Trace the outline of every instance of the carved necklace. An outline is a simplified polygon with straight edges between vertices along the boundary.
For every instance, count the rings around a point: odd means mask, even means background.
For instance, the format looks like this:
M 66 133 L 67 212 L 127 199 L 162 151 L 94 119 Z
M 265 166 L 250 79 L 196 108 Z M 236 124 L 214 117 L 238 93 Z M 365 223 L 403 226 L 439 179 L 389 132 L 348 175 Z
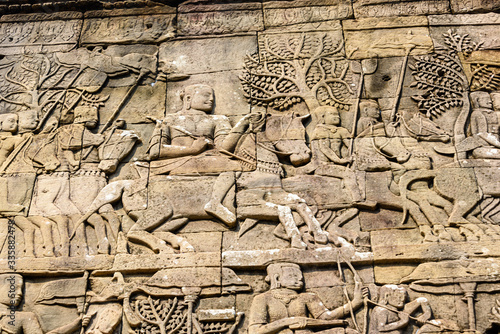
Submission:
M 299 297 L 300 295 L 296 293 L 292 293 L 292 294 L 288 291 L 271 290 L 272 297 L 278 300 L 287 306 L 287 308 L 290 303 L 290 302 Z

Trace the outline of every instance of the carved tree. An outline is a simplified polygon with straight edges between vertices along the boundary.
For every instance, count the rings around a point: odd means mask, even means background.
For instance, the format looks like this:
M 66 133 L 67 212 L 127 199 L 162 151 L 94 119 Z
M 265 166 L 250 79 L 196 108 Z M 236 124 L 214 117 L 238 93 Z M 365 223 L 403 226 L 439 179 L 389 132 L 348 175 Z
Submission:
M 63 117 L 79 103 L 99 107 L 108 97 L 101 98 L 95 95 L 95 86 L 90 85 L 86 88 L 78 85 L 82 78 L 82 71 L 78 67 L 60 63 L 54 54 L 26 54 L 18 56 L 5 58 L 0 65 L 0 107 L 7 112 L 15 112 L 27 109 L 36 110 L 41 119 L 45 119 L 55 111 Z
M 419 110 L 431 119 L 435 118 L 442 114 L 452 107 L 463 107 L 468 99 L 468 80 L 462 68 L 461 57 L 462 54 L 470 54 L 476 47 L 466 35 L 462 36 L 455 34 L 450 30 L 443 35 L 445 39 L 445 43 L 448 47 L 445 51 L 427 55 L 415 57 L 415 65 L 410 65 L 414 79 L 414 81 L 410 86 L 424 91 L 422 94 L 411 96 L 418 104 Z
M 136 329 L 136 333 L 165 334 L 185 333 L 187 325 L 186 320 L 188 313 L 185 303 L 179 302 L 177 298 L 171 299 L 153 299 L 150 295 L 145 299 L 135 301 L 135 311 L 136 313 L 142 321 L 141 326 Z
M 464 69 L 465 58 L 480 47 L 482 43 L 476 44 L 466 35 L 460 36 L 449 29 L 447 33 L 443 34 L 446 47 L 444 50 L 430 55 L 419 56 L 415 57 L 415 65 L 410 66 L 414 80 L 411 86 L 423 91 L 423 93 L 411 97 L 417 102 L 420 112 L 424 113 L 430 119 L 435 118 L 452 108 L 460 108 L 461 110 L 456 120 L 454 128 L 454 136 L 455 144 L 465 139 L 465 127 L 470 109 L 470 103 L 468 94 L 469 90 L 469 81 Z M 465 153 L 459 153 L 456 157 L 460 159 L 466 158 Z
M 260 106 L 271 107 L 280 111 L 288 110 L 292 106 L 303 101 L 308 107 L 310 111 L 321 105 L 328 105 L 347 110 L 349 109 L 350 99 L 353 94 L 347 73 L 348 69 L 348 64 L 343 54 L 343 45 L 341 41 L 335 42 L 330 35 L 324 34 L 278 35 L 265 35 L 259 42 L 259 51 L 247 56 L 245 60 L 245 69 L 243 74 L 240 78 L 244 91 L 244 95 L 250 102 Z

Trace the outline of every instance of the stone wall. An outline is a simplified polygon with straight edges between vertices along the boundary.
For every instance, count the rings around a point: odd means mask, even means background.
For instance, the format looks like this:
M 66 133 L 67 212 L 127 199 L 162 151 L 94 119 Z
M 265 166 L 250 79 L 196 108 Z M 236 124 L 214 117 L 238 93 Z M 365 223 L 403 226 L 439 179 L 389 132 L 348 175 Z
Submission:
M 0 330 L 9 333 L 161 334 L 388 333 L 498 333 L 500 326 L 500 36 L 500 3 L 484 0 L 444 0 L 176 1 L 0 1 Z

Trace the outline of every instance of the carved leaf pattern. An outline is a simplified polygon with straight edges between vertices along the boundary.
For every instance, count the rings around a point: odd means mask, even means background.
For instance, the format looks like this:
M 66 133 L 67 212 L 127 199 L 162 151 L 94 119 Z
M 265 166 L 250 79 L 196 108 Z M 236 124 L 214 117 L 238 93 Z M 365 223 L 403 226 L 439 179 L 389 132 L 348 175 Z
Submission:
M 470 43 L 470 39 L 455 35 L 449 31 L 445 36 L 445 40 L 450 49 L 444 52 L 440 52 L 429 55 L 419 56 L 414 57 L 416 63 L 410 66 L 414 80 L 410 86 L 422 91 L 423 93 L 411 97 L 417 102 L 419 110 L 431 119 L 435 118 L 441 115 L 451 108 L 463 106 L 463 99 L 468 97 L 466 93 L 468 86 L 467 81 L 463 72 L 457 52 L 459 50 L 468 50 L 471 48 Z
M 243 88 L 245 97 L 251 102 L 259 106 L 270 107 L 283 112 L 296 104 L 309 99 L 317 99 L 319 104 L 334 106 L 348 110 L 350 104 L 349 100 L 353 93 L 348 82 L 350 78 L 347 74 L 348 66 L 346 60 L 342 55 L 343 43 L 334 41 L 328 34 L 316 35 L 300 34 L 287 37 L 269 35 L 262 38 L 259 42 L 259 52 L 248 55 L 245 61 L 245 71 L 240 78 Z

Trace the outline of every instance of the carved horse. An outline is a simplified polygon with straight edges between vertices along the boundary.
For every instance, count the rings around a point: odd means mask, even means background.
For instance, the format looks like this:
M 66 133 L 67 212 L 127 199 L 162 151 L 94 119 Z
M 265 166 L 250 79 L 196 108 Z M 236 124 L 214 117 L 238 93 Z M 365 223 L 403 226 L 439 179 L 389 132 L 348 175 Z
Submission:
M 155 252 L 169 253 L 173 251 L 165 242 L 183 252 L 194 251 L 193 247 L 182 237 L 176 236 L 173 232 L 185 225 L 190 220 L 215 219 L 203 209 L 209 199 L 210 189 L 206 191 L 207 198 L 200 199 L 200 195 L 215 177 L 208 176 L 195 178 L 178 176 L 148 178 L 146 165 L 135 163 L 141 177 L 135 180 L 123 180 L 112 182 L 101 190 L 85 214 L 77 222 L 75 230 L 103 206 L 121 201 L 128 217 L 134 221 L 132 227 L 127 233 L 128 239 L 145 245 Z M 235 151 L 235 156 L 240 158 L 242 164 L 249 164 L 256 169 L 254 176 L 263 173 L 262 169 L 273 172 L 271 184 L 267 178 L 256 177 L 254 181 L 262 185 L 281 190 L 280 194 L 274 191 L 273 196 L 280 197 L 281 202 L 288 201 L 306 220 L 315 224 L 312 213 L 303 200 L 283 191 L 280 182 L 282 172 L 278 156 L 288 159 L 295 165 L 302 165 L 310 160 L 310 151 L 305 142 L 305 129 L 302 123 L 303 117 L 290 114 L 283 116 L 259 116 L 252 126 L 253 130 L 243 136 Z M 316 229 L 315 234 L 317 240 L 326 244 L 326 236 L 320 229 Z M 268 200 L 276 206 L 271 215 L 277 217 L 283 204 Z M 238 181 L 248 180 L 248 173 L 243 172 Z M 195 191 L 195 196 L 184 196 L 179 199 L 179 194 L 188 193 Z M 295 245 L 306 248 L 297 235 Z M 289 211 L 283 214 L 290 222 L 291 210 L 287 207 Z M 266 136 L 266 140 L 255 142 L 255 137 Z M 260 131 L 267 121 L 269 125 L 265 132 Z M 247 219 L 248 215 L 238 213 L 238 217 Z M 245 203 L 238 202 L 245 212 Z
M 282 181 L 284 174 L 281 161 L 288 161 L 295 167 L 303 165 L 310 161 L 311 152 L 305 142 L 305 128 L 301 122 L 310 115 L 301 116 L 292 113 L 281 116 L 267 115 L 265 120 L 261 120 L 260 126 L 255 126 L 254 129 L 264 128 L 264 131 L 255 131 L 244 138 L 237 152 L 255 163 L 254 171 L 243 172 L 237 181 L 238 190 L 236 199 L 237 205 L 237 215 L 239 219 L 244 221 L 239 232 L 239 238 L 261 220 L 276 221 L 280 223 L 275 230 L 274 235 L 289 240 L 293 248 L 306 249 L 307 245 L 304 241 L 306 236 L 300 233 L 298 226 L 303 221 L 307 226 L 311 238 L 318 244 L 325 244 L 330 241 L 337 245 L 348 244 L 345 240 L 335 233 L 329 234 L 323 230 L 313 211 L 304 198 L 283 189 Z
M 470 231 L 477 234 L 481 232 L 473 225 L 481 222 L 473 216 L 477 213 L 474 209 L 480 198 L 476 182 L 468 170 L 459 170 L 455 168 L 443 168 L 433 171 L 430 159 L 418 140 L 448 142 L 451 136 L 431 121 L 418 114 L 413 115 L 401 110 L 396 116 L 396 122 L 388 124 L 387 134 L 393 139 L 400 140 L 402 144 L 410 154 L 409 159 L 392 169 L 391 179 L 387 188 L 367 189 L 367 194 L 375 194 L 378 205 L 391 209 L 403 209 L 404 214 L 403 223 L 408 214 L 414 218 L 426 242 L 445 241 L 451 241 L 451 237 L 444 229 L 444 225 L 455 225 L 463 227 L 462 232 L 466 234 Z M 440 208 L 448 215 L 447 221 L 443 222 L 443 218 L 437 213 Z M 377 182 L 367 182 L 367 185 L 380 184 Z M 470 189 L 466 193 L 457 189 Z

